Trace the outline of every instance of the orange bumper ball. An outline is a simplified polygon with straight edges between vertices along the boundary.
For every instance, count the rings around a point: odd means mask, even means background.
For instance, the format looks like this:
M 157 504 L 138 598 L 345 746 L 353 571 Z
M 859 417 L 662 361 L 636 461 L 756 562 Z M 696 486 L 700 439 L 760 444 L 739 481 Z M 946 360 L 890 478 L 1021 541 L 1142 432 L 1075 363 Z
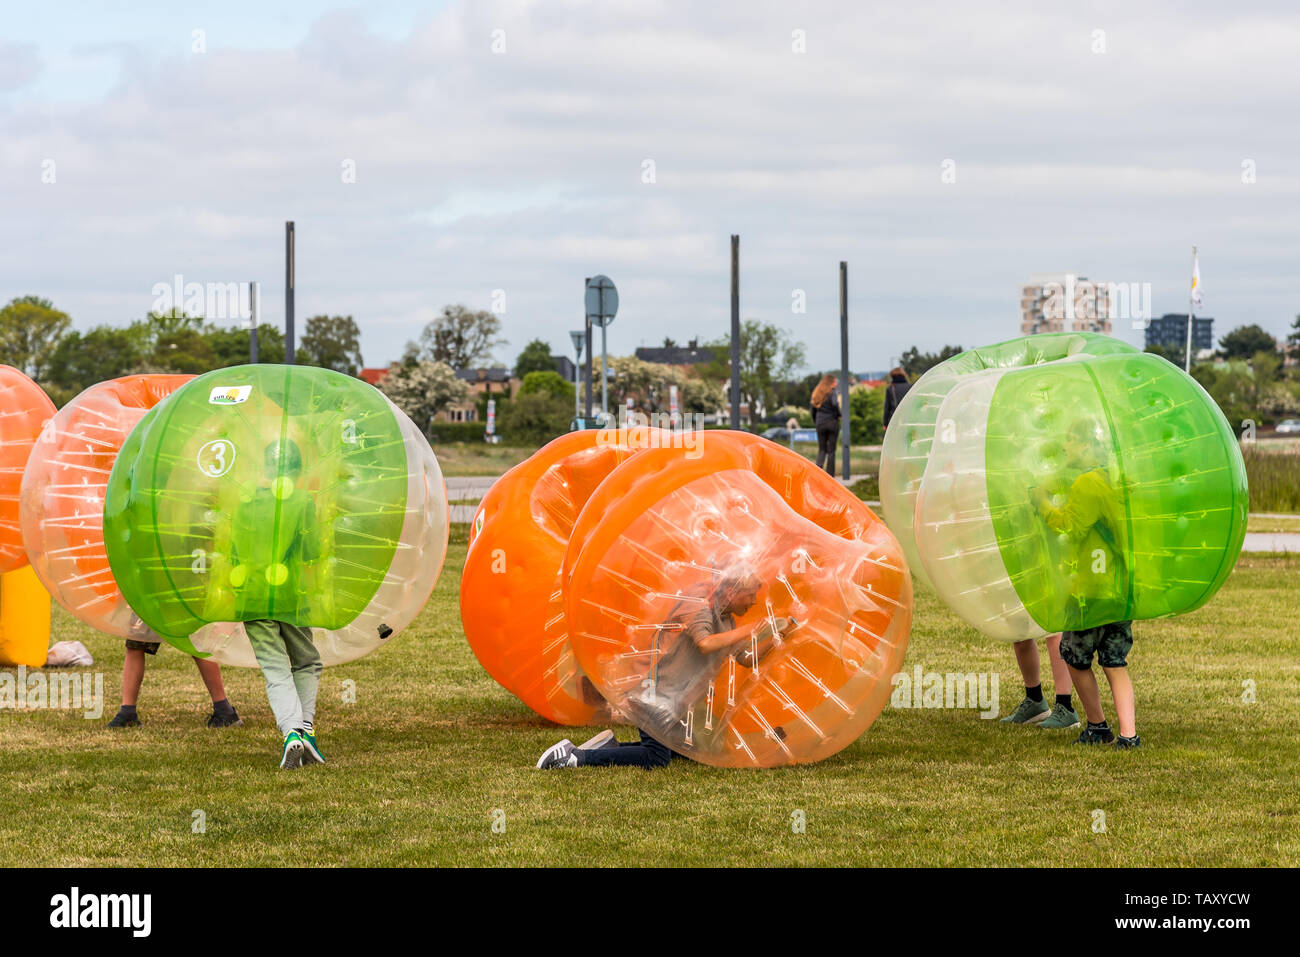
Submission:
M 713 766 L 763 767 L 812 762 L 837 753 L 865 732 L 889 700 L 891 678 L 901 666 L 911 625 L 912 587 L 901 547 L 880 519 L 831 477 L 798 454 L 744 432 L 701 432 L 697 448 L 651 448 L 615 469 L 589 498 L 570 534 L 562 575 L 568 634 L 579 666 L 616 712 L 683 755 Z

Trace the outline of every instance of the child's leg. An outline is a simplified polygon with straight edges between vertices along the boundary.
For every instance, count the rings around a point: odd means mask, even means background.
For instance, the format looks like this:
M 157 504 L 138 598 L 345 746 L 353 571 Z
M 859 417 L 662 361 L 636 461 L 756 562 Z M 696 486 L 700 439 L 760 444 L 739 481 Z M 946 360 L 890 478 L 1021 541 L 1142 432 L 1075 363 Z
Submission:
M 1124 737 L 1132 737 L 1136 734 L 1135 723 L 1135 699 L 1132 683 L 1126 667 L 1103 667 L 1111 689 L 1119 726 L 1119 734 Z
M 195 663 L 206 688 L 214 704 L 226 699 L 220 665 L 213 659 L 207 659 L 193 658 Z
M 1041 661 L 1036 641 L 1031 638 L 1013 643 L 1013 650 L 1026 690 L 1041 686 Z
M 1126 668 L 1127 654 L 1132 647 L 1133 639 L 1130 621 L 1111 623 L 1104 628 L 1104 636 L 1099 648 L 1098 660 L 1106 675 L 1112 691 L 1121 736 L 1131 739 L 1135 734 L 1135 702 L 1132 684 Z
M 145 671 L 145 652 L 140 649 L 128 647 L 125 652 L 122 681 L 122 705 L 132 707 L 137 705 Z
M 314 644 L 311 629 L 280 622 L 280 632 L 292 666 L 292 679 L 302 709 L 303 726 L 311 727 L 314 722 L 319 680 L 322 670 L 321 658 Z
M 268 699 L 281 734 L 285 736 L 303 725 L 302 707 L 291 670 L 291 662 L 281 635 L 279 623 L 273 621 L 255 620 L 244 623 L 255 656 L 262 671 L 266 683 Z
M 603 748 L 598 750 L 577 752 L 579 766 L 631 766 L 653 769 L 667 766 L 674 754 L 671 750 L 642 731 L 640 743 L 623 742 L 616 748 Z
M 1080 669 L 1068 664 L 1070 673 L 1073 679 L 1073 684 L 1083 705 L 1087 719 L 1091 723 L 1098 724 L 1104 721 L 1104 713 L 1102 708 L 1099 690 L 1095 675 L 1091 669 Z
M 1054 693 L 1059 696 L 1071 694 L 1073 689 L 1071 670 L 1062 657 L 1060 650 L 1062 634 L 1058 633 L 1047 637 L 1046 642 L 1049 654 L 1049 661 L 1052 672 L 1054 685 Z

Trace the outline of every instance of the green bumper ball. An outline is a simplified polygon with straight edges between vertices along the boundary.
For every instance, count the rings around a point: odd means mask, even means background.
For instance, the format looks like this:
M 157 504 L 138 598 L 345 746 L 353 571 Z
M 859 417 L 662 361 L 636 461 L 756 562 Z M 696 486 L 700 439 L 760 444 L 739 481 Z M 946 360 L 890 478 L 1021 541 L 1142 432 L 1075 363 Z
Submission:
M 422 433 L 382 393 L 358 379 L 320 368 L 253 364 L 196 377 L 150 411 L 132 431 L 113 466 L 105 501 L 104 525 L 108 559 L 121 591 L 137 615 L 158 634 L 188 652 L 210 655 L 226 664 L 256 665 L 240 622 L 271 619 L 310 628 L 325 665 L 350 660 L 376 649 L 404 628 L 426 603 L 446 557 L 449 506 L 438 463 Z
M 1012 641 L 1119 621 L 1163 617 L 1192 611 L 1210 600 L 1229 574 L 1243 542 L 1248 501 L 1244 464 L 1235 436 L 1215 403 L 1193 379 L 1165 360 L 1103 335 L 1058 334 L 1029 337 L 963 353 L 931 369 L 908 393 L 890 425 L 882 452 L 881 493 L 885 518 L 902 543 L 911 563 L 965 621 L 988 636 Z

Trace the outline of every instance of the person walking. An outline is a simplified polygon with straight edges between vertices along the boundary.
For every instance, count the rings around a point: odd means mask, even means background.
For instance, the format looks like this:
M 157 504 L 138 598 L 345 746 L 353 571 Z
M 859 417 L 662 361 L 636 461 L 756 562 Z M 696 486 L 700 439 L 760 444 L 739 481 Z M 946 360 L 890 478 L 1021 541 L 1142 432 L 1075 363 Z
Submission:
M 894 413 L 897 409 L 911 386 L 905 370 L 900 367 L 895 367 L 890 372 L 890 382 L 886 390 L 883 411 L 883 425 L 887 429 Z
M 834 459 L 840 428 L 841 412 L 837 399 L 838 379 L 831 373 L 824 374 L 811 395 L 811 407 L 818 438 L 817 467 L 823 468 L 833 476 L 835 471 Z

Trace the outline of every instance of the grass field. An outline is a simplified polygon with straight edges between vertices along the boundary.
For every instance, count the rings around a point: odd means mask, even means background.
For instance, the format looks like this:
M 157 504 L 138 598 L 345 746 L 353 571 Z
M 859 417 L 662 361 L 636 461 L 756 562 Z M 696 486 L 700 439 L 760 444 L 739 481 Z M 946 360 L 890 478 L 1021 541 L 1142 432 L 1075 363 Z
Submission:
M 834 865 L 1171 865 L 1294 866 L 1300 863 L 1300 800 L 1294 788 L 1300 699 L 1295 623 L 1300 616 L 1300 558 L 1245 556 L 1214 603 L 1185 619 L 1138 623 L 1132 661 L 1143 747 L 1134 753 L 1069 745 L 1072 734 L 1003 726 L 967 710 L 887 710 L 852 747 L 820 765 L 763 772 L 718 770 L 681 761 L 658 773 L 626 769 L 537 772 L 535 757 L 553 741 L 590 732 L 552 728 L 492 682 L 473 659 L 459 626 L 457 591 L 466 527 L 457 525 L 446 568 L 430 603 L 412 628 L 374 656 L 325 672 L 317 724 L 329 765 L 286 773 L 275 768 L 279 743 L 258 673 L 228 668 L 227 689 L 247 724 L 238 729 L 206 730 L 207 702 L 192 663 L 167 646 L 151 664 L 140 708 L 145 727 L 122 732 L 102 727 L 117 704 L 122 646 L 57 613 L 56 637 L 84 640 L 105 677 L 105 716 L 93 722 L 72 711 L 0 713 L 0 865 Z M 998 673 L 1002 714 L 1012 709 L 1021 695 L 1009 648 L 980 639 L 926 592 L 919 595 L 905 669 Z M 805 813 L 806 834 L 791 831 L 795 811 Z M 355 704 L 343 704 L 345 682 L 355 682 Z M 1105 833 L 1094 833 L 1095 810 L 1105 811 Z M 1247 681 L 1254 682 L 1256 703 L 1242 702 Z M 206 832 L 194 833 L 195 811 L 205 817 Z
M 850 446 L 850 471 L 854 475 L 876 474 L 879 470 L 880 446 L 866 446 L 860 447 Z M 795 443 L 794 450 L 815 462 L 817 457 L 817 443 Z M 837 476 L 841 473 L 842 447 L 837 446 L 835 456 L 835 471 Z
M 443 475 L 450 477 L 464 477 L 493 476 L 503 474 L 515 465 L 525 460 L 535 452 L 535 448 L 507 446 L 494 446 L 483 443 L 438 443 L 434 447 Z
M 1244 443 L 1242 449 L 1248 478 L 1251 510 L 1258 512 L 1300 512 L 1300 445 L 1289 441 Z
M 1254 533 L 1300 533 L 1300 516 L 1290 517 L 1250 516 L 1247 523 L 1247 531 Z

